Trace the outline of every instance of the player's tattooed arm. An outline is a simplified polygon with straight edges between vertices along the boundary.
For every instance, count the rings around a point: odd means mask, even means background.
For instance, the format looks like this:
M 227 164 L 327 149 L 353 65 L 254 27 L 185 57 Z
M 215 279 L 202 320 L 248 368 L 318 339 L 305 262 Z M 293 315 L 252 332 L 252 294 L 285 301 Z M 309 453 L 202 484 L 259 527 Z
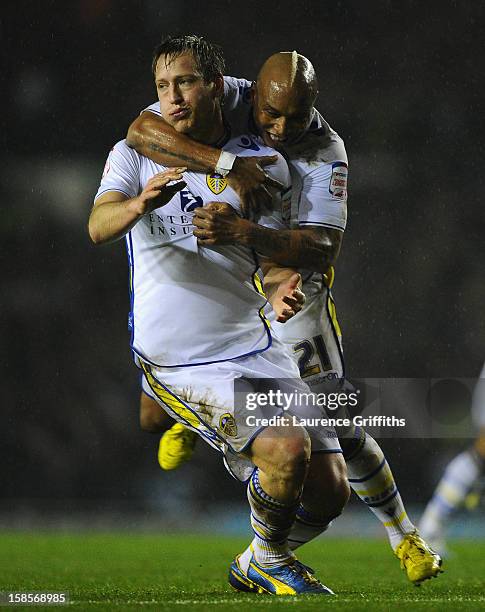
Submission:
M 334 264 L 339 254 L 343 233 L 339 230 L 315 226 L 290 230 L 285 229 L 277 230 L 265 227 L 240 217 L 237 213 L 229 204 L 221 202 L 212 202 L 202 208 L 196 209 L 193 223 L 196 227 L 194 234 L 198 239 L 199 244 L 206 246 L 238 243 L 253 248 L 259 253 L 269 257 L 275 262 L 280 265 L 306 269 L 317 272 L 325 271 L 329 266 Z
M 145 156 L 160 164 L 171 167 L 183 165 L 192 171 L 214 172 L 222 150 L 193 140 L 183 134 L 177 132 L 160 117 L 149 111 L 143 113 L 130 124 L 127 136 L 127 144 Z M 231 170 L 227 176 L 228 183 L 238 194 L 241 200 L 244 215 L 256 214 L 264 207 L 271 207 L 272 199 L 268 186 L 278 190 L 285 190 L 284 186 L 266 173 L 263 167 L 273 164 L 278 160 L 277 156 L 262 156 L 260 157 L 237 157 Z
M 315 226 L 288 230 L 290 229 L 275 230 L 252 223 L 247 228 L 245 239 L 246 246 L 250 246 L 260 253 L 269 256 L 276 262 L 280 264 L 297 268 L 302 268 L 316 272 L 322 272 L 335 263 L 340 250 L 343 234 L 340 230 Z
M 182 173 L 186 168 L 171 168 L 153 176 L 147 183 L 143 190 L 137 197 L 129 198 L 123 193 L 116 191 L 109 191 L 97 198 L 91 211 L 88 223 L 88 229 L 91 240 L 96 244 L 101 244 L 115 241 L 127 234 L 142 217 L 170 201 L 174 195 L 185 186 Z M 167 185 L 170 181 L 179 181 L 173 184 Z
M 171 167 L 182 165 L 193 171 L 214 171 L 221 152 L 217 149 L 197 142 L 178 132 L 157 115 L 148 111 L 143 113 L 133 121 L 128 130 L 126 141 L 128 145 L 139 153 L 159 164 Z
M 302 287 L 302 276 L 293 269 L 279 266 L 268 260 L 266 260 L 260 264 L 264 275 L 264 289 L 267 297 L 276 315 L 277 321 L 283 323 L 295 315 L 302 309 L 305 302 L 305 296 L 301 289 Z

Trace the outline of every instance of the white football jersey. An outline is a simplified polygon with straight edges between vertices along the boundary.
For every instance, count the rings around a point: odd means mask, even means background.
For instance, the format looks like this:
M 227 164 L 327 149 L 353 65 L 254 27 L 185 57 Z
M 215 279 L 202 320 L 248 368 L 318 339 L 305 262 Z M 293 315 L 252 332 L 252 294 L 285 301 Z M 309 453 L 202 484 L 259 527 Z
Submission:
M 346 229 L 347 215 L 347 198 L 348 160 L 343 140 L 330 126 L 315 108 L 310 126 L 298 141 L 284 150 L 290 169 L 292 185 L 291 199 L 283 204 L 282 215 L 283 224 L 278 224 L 276 214 L 272 219 L 264 218 L 261 222 L 276 229 L 281 227 L 294 228 L 314 225 L 337 229 L 342 231 Z M 248 80 L 225 76 L 223 110 L 229 121 L 233 135 L 242 134 L 241 143 L 248 151 L 254 150 L 257 155 L 259 146 L 264 146 L 256 131 L 251 111 L 251 89 L 252 83 Z M 322 275 L 302 271 L 306 293 L 311 296 L 321 287 Z M 159 103 L 157 102 L 144 109 L 160 115 Z
M 193 233 L 192 219 L 196 208 L 212 201 L 228 202 L 237 212 L 241 209 L 238 195 L 218 176 L 187 171 L 184 176 L 187 185 L 165 205 L 142 217 L 126 236 L 130 269 L 132 350 L 148 363 L 163 367 L 198 365 L 234 359 L 264 351 L 271 345 L 271 335 L 262 311 L 267 299 L 256 289 L 255 275 L 259 267 L 254 250 L 238 245 L 206 248 L 198 245 Z M 121 140 L 110 152 L 96 198 L 109 191 L 121 192 L 130 198 L 138 195 L 151 177 L 166 168 L 132 150 Z M 256 149 L 247 147 L 245 138 L 238 137 L 229 141 L 223 148 L 239 156 L 260 155 L 274 155 L 275 151 L 259 143 Z M 277 179 L 289 187 L 290 179 L 287 163 L 280 155 L 278 162 L 267 170 Z M 274 206 L 281 207 L 281 200 Z
M 347 219 L 347 198 L 348 160 L 343 140 L 330 126 L 315 108 L 310 126 L 297 142 L 284 150 L 290 169 L 292 184 L 291 206 L 283 206 L 282 214 L 285 227 L 292 229 L 308 226 L 320 226 L 345 231 Z M 254 133 L 256 129 L 251 116 L 251 81 L 230 77 L 224 77 L 224 110 L 228 113 L 231 123 L 242 129 L 248 126 Z M 308 298 L 322 291 L 323 274 L 302 270 L 303 289 Z M 277 227 L 273 221 L 271 227 Z M 269 220 L 262 219 L 263 224 Z
M 343 140 L 329 125 L 315 108 L 310 126 L 297 142 L 285 150 L 291 173 L 293 193 L 291 211 L 285 219 L 292 228 L 302 225 L 318 225 L 345 230 L 347 217 L 347 172 L 348 160 Z M 251 81 L 230 77 L 224 77 L 224 111 L 228 113 L 231 125 L 244 132 L 248 129 L 256 130 L 250 114 L 251 106 Z

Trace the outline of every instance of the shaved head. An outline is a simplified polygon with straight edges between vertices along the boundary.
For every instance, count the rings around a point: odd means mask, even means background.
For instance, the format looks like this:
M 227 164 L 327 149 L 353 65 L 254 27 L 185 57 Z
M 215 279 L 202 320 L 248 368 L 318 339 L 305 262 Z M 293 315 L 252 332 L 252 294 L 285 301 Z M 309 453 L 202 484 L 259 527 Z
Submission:
M 287 95 L 292 95 L 307 96 L 314 101 L 318 92 L 318 84 L 316 75 L 312 63 L 304 56 L 294 51 L 290 52 L 280 52 L 272 55 L 265 61 L 259 72 L 257 79 L 257 84 L 263 87 L 269 86 L 281 90 L 285 90 Z
M 313 107 L 318 91 L 318 83 L 314 68 L 309 60 L 295 51 L 274 53 L 264 63 L 260 70 L 256 81 L 253 100 L 254 104 L 254 118 L 263 138 L 268 145 L 277 148 L 290 144 L 303 134 L 309 126 L 313 112 Z

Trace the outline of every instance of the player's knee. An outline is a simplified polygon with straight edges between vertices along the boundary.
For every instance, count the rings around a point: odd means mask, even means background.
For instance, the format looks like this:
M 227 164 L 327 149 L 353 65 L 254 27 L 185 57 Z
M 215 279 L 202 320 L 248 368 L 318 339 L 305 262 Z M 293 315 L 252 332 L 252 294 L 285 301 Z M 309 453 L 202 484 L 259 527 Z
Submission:
M 271 450 L 269 457 L 273 464 L 274 469 L 277 470 L 281 477 L 290 479 L 297 475 L 307 471 L 310 458 L 311 448 L 310 439 L 305 429 L 300 427 L 295 427 L 291 428 L 285 427 L 274 436 Z
M 308 467 L 311 450 L 311 443 L 308 434 L 304 428 L 297 426 L 293 427 L 284 426 L 280 427 L 269 427 L 264 430 L 256 437 L 251 446 L 250 456 L 254 464 L 269 473 L 277 474 L 278 478 L 284 480 L 300 480 L 305 477 Z

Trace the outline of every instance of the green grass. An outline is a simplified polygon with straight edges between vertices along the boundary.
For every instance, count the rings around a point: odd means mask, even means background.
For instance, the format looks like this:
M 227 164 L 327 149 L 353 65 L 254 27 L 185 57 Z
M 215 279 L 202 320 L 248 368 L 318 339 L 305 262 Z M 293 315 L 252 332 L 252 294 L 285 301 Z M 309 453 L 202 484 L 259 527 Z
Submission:
M 445 565 L 446 573 L 417 588 L 409 584 L 385 541 L 320 539 L 301 550 L 300 559 L 314 567 L 320 579 L 338 593 L 337 597 L 273 597 L 234 593 L 226 582 L 228 566 L 235 554 L 244 548 L 246 542 L 233 538 L 179 535 L 75 534 L 63 535 L 10 533 L 0 535 L 0 591 L 15 590 L 70 591 L 71 607 L 83 610 L 132 610 L 144 607 L 153 609 L 210 611 L 219 610 L 243 611 L 262 610 L 319 610 L 326 606 L 344 610 L 393 611 L 400 605 L 411 612 L 418 610 L 485 610 L 485 543 L 463 542 L 454 546 L 455 556 Z

